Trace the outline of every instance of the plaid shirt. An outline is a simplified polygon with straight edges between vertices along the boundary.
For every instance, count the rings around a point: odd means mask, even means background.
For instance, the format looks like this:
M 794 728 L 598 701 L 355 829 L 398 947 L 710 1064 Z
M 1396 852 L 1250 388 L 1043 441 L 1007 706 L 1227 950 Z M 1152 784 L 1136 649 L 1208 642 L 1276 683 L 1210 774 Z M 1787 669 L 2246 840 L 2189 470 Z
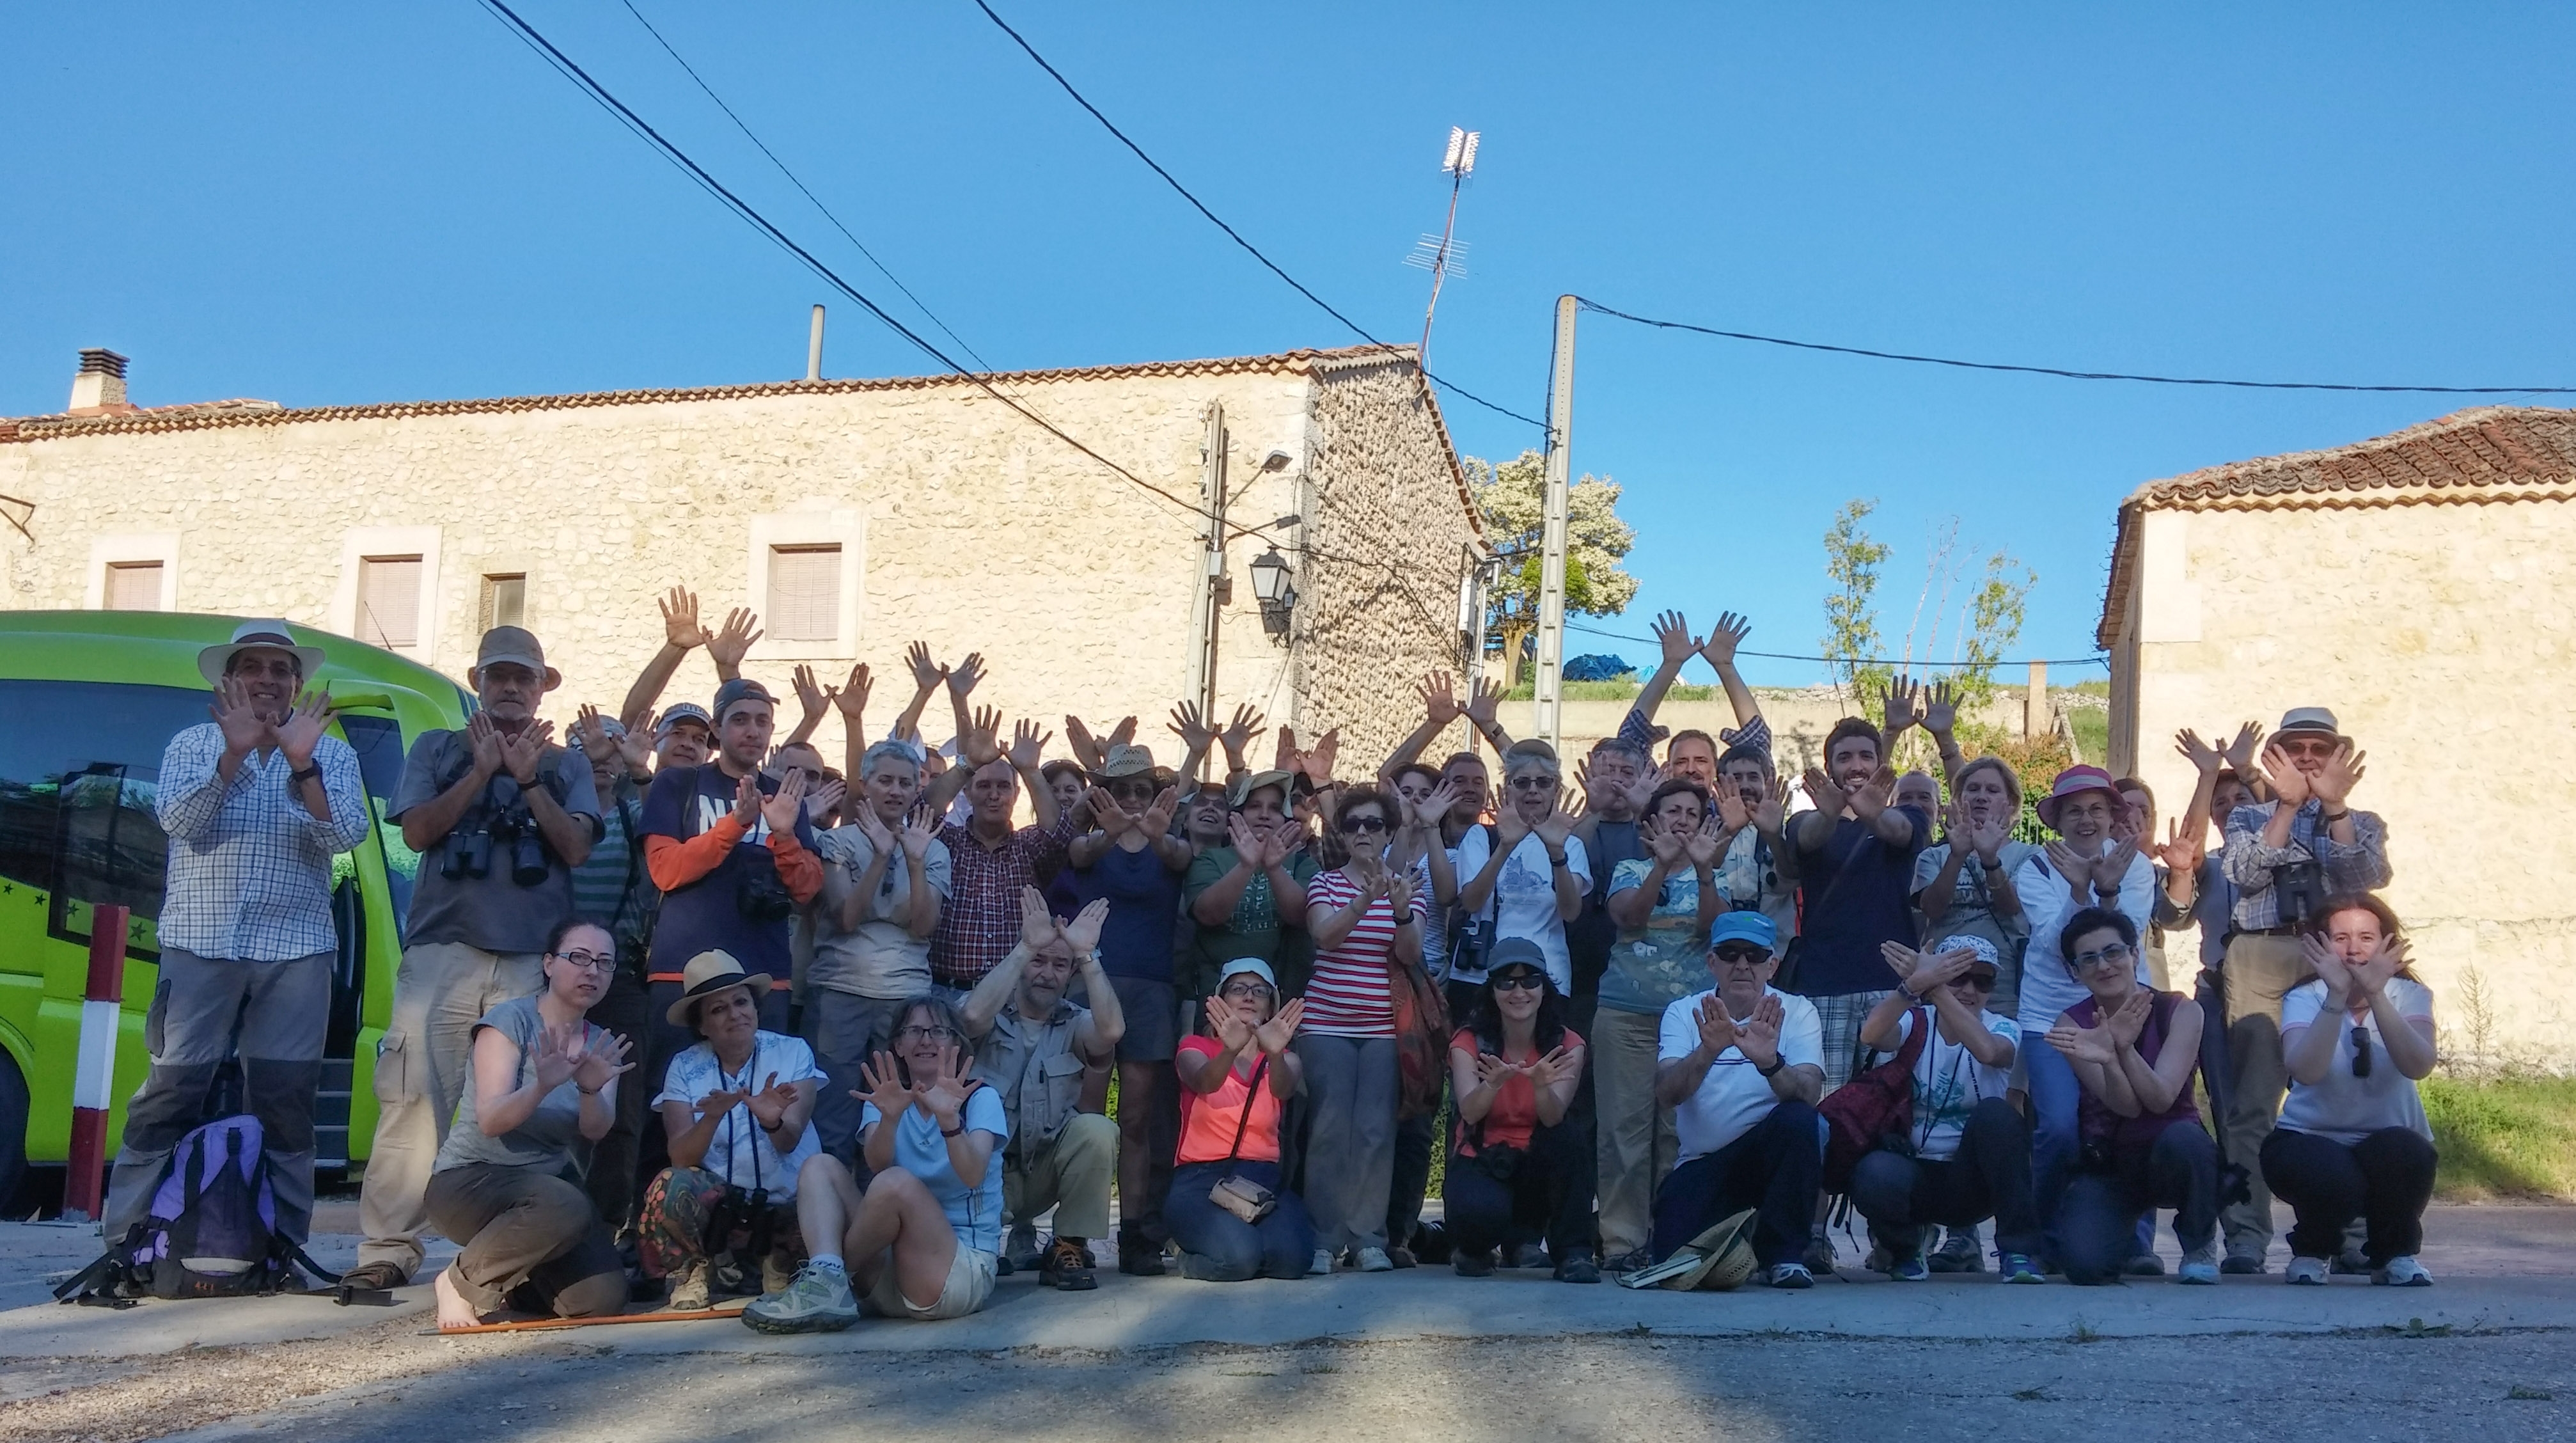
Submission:
M 951 890 L 930 945 L 930 966 L 934 982 L 953 988 L 972 988 L 1017 945 L 1022 926 L 1022 887 L 1037 885 L 1063 863 L 1076 817 L 1069 809 L 1052 830 L 1031 826 L 1012 832 L 998 848 L 987 848 L 965 823 L 948 822 L 937 833 L 949 852 Z
M 159 941 L 205 957 L 278 962 L 333 951 L 337 940 L 330 908 L 333 854 L 356 849 L 372 825 L 355 752 L 340 738 L 323 736 L 313 754 L 329 801 L 331 821 L 316 821 L 290 790 L 291 765 L 279 750 L 245 756 L 228 786 L 217 775 L 225 744 L 220 727 L 210 721 L 182 731 L 168 744 L 159 775 L 155 812 L 169 840 L 166 896 L 158 920 Z
M 2322 802 L 2312 797 L 2293 816 L 2288 844 L 2278 849 L 2264 845 L 2262 834 L 2278 803 L 2269 802 L 2240 806 L 2231 813 L 2225 825 L 2224 873 L 2237 890 L 2233 921 L 2237 932 L 2261 931 L 2281 925 L 2272 869 L 2284 863 L 2312 860 L 2322 864 L 2328 894 L 2371 892 L 2386 885 L 2393 875 L 2386 854 L 2386 824 L 2374 813 L 2352 810 L 2356 841 L 2349 846 L 2335 841 L 2322 818 Z
M 1765 719 L 1758 714 L 1739 729 L 1720 728 L 1718 738 L 1722 748 L 1744 745 L 1756 747 L 1768 755 L 1773 750 L 1773 738 Z M 1619 739 L 1651 752 L 1655 737 L 1654 726 L 1639 709 L 1633 708 L 1624 716 L 1617 734 Z

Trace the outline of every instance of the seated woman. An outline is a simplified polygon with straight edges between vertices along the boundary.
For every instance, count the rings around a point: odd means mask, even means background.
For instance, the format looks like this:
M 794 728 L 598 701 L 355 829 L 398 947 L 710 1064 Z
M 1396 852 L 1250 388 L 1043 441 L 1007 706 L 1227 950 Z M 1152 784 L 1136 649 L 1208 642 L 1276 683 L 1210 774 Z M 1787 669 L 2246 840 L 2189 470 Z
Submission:
M 1947 936 L 1923 953 L 1889 941 L 1881 950 L 1898 979 L 1898 989 L 1880 1002 L 1863 1022 L 1861 1040 L 1879 1053 L 1896 1054 L 1911 1038 L 1927 1005 L 1933 1026 L 1912 1067 L 1912 1153 L 1876 1150 L 1857 1162 L 1849 1188 L 1853 1206 L 1869 1221 L 1873 1240 L 1887 1257 L 1889 1277 L 1903 1282 L 1927 1279 L 1931 1270 L 1921 1251 L 1923 1227 L 1937 1223 L 1950 1229 L 1952 1238 L 1973 1238 L 1975 1226 L 1993 1217 L 2001 1272 L 2008 1283 L 2042 1283 L 2040 1230 L 2032 1194 L 2029 1127 L 2005 1095 L 2020 1039 L 2017 1026 L 1987 1006 L 1999 972 L 1997 948 L 1983 936 Z
M 783 1333 L 840 1330 L 857 1321 L 860 1296 L 878 1316 L 928 1321 L 966 1316 L 985 1305 L 996 1281 L 1002 1212 L 1002 1148 L 1009 1130 L 1004 1104 L 996 1091 L 972 1078 L 963 1025 L 955 1006 L 942 995 L 926 994 L 906 1002 L 893 1036 L 896 1050 L 862 1066 L 861 1150 L 873 1176 L 862 1193 L 848 1168 L 828 1154 L 815 1154 L 799 1170 L 797 1207 L 800 1230 L 814 1252 L 789 1287 L 746 1305 L 742 1320 L 757 1331 Z
M 1566 1024 L 1567 1003 L 1546 975 L 1544 952 L 1527 938 L 1505 938 L 1495 942 L 1487 959 L 1487 981 L 1471 1024 L 1455 1032 L 1448 1052 L 1457 1123 L 1443 1184 L 1446 1227 L 1454 1246 L 1453 1267 L 1461 1277 L 1491 1276 L 1497 1245 L 1513 1249 L 1545 1238 L 1559 1282 L 1598 1283 L 1601 1275 L 1591 1247 L 1595 1163 L 1586 1129 L 1564 1123 L 1583 1073 L 1586 1042 Z
M 472 1031 L 467 1083 L 454 1124 L 439 1152 L 424 1196 L 430 1221 L 462 1251 L 434 1280 L 439 1328 L 469 1328 L 507 1307 L 575 1318 L 618 1313 L 627 1301 L 627 1283 L 612 1237 L 587 1196 L 577 1161 L 615 1122 L 615 1079 L 631 1069 L 628 1041 L 584 1020 L 609 987 L 617 946 L 605 928 L 571 920 L 555 926 L 540 961 L 543 987 L 536 995 L 500 1003 L 476 1022 Z
M 2140 1216 L 2157 1207 L 2175 1208 L 2174 1234 L 2185 1250 L 2178 1281 L 2190 1284 L 2217 1283 L 2217 1147 L 2200 1120 L 2192 1090 L 2203 1016 L 2179 994 L 2155 992 L 2136 981 L 2138 931 L 2126 914 L 2095 907 L 2076 911 L 2055 939 L 2065 970 L 2091 994 L 2062 1013 L 2045 1036 L 2055 1053 L 2065 1058 L 2078 1084 L 2078 1160 L 2057 1212 L 2058 1255 L 2071 1282 L 2089 1286 L 2115 1280 L 2135 1250 Z
M 810 1121 L 823 1078 L 805 1041 L 758 1028 L 759 1000 L 774 984 L 766 974 L 745 974 L 738 960 L 712 950 L 689 960 L 683 975 L 684 995 L 667 1010 L 669 1022 L 693 1029 L 702 1040 L 671 1058 L 662 1093 L 656 1098 L 672 1163 L 647 1188 L 639 1230 L 639 1257 L 647 1277 L 673 1277 L 668 1307 L 675 1312 L 708 1308 L 719 1270 L 746 1282 L 756 1268 L 761 1293 L 785 1288 L 805 1253 L 795 1211 L 799 1170 L 821 1147 Z
M 1301 1061 L 1291 1046 L 1304 1012 L 1301 1000 L 1280 1006 L 1272 968 L 1260 959 L 1242 958 L 1224 964 L 1216 993 L 1205 1003 L 1208 1035 L 1182 1038 L 1174 1061 L 1179 1085 L 1181 1130 L 1165 1221 L 1182 1250 L 1182 1275 L 1206 1281 L 1239 1281 L 1261 1276 L 1290 1280 L 1308 1275 L 1316 1236 L 1302 1198 L 1286 1189 L 1279 1164 L 1281 1112 L 1303 1083 Z M 1249 1220 L 1216 1197 L 1221 1184 L 1240 1208 L 1266 1190 L 1272 1203 L 1267 1212 Z
M 2291 1086 L 2277 1125 L 2262 1147 L 2260 1160 L 2266 1183 L 2295 1213 L 2288 1282 L 2321 1286 L 2348 1227 L 2357 1217 L 2366 1225 L 2365 1253 L 2378 1284 L 2428 1287 L 2434 1279 L 2416 1259 L 2438 1159 L 2417 1085 L 2436 1060 L 2431 993 L 2411 975 L 2396 915 L 2379 898 L 2363 895 L 2330 900 L 2321 914 L 2320 930 L 2304 939 L 2306 956 L 2318 977 L 2284 997 L 2281 1042 Z

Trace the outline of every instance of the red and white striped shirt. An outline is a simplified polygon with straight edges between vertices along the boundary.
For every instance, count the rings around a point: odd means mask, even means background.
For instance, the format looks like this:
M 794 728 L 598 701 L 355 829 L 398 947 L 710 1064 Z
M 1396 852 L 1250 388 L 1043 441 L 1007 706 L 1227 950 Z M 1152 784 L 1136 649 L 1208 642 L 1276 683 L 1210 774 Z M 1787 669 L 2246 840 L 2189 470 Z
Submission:
M 1319 952 L 1307 987 L 1301 1031 L 1335 1036 L 1390 1037 L 1395 1035 L 1389 988 L 1389 958 L 1396 930 L 1390 898 L 1382 897 L 1371 903 L 1360 921 L 1338 947 Z M 1319 874 L 1306 886 L 1309 907 L 1347 908 L 1360 894 L 1359 884 L 1342 869 Z M 1418 920 L 1424 918 L 1433 902 L 1426 876 L 1414 895 L 1411 914 Z

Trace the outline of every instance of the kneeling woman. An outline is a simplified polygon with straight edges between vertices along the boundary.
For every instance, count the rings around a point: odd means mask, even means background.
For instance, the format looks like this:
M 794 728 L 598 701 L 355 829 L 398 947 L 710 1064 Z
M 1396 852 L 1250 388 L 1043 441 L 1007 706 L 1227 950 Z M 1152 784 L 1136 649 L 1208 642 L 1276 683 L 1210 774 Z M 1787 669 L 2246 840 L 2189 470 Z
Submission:
M 2265 1182 L 2296 1214 L 2287 1280 L 2294 1284 L 2324 1284 L 2347 1226 L 2358 1217 L 2366 1226 L 2364 1252 L 2379 1284 L 2428 1286 L 2433 1278 L 2417 1261 L 2424 1212 L 2433 1189 L 2437 1156 L 2417 1085 L 2436 1060 L 2431 993 L 2410 975 L 2396 915 L 2376 897 L 2354 896 L 2327 903 L 2319 932 L 2304 939 L 2307 958 L 2318 978 L 2284 997 L 2281 1041 L 2291 1086 L 2277 1125 L 2260 1150 Z
M 578 1162 L 614 1124 L 616 1079 L 630 1069 L 629 1042 L 585 1021 L 586 1012 L 605 994 L 616 962 L 616 947 L 607 930 L 585 923 L 558 924 L 541 959 L 543 987 L 535 996 L 502 1002 L 473 1026 L 467 1081 L 457 1118 L 438 1154 L 424 1200 L 432 1224 L 462 1247 L 457 1259 L 434 1282 L 440 1328 L 468 1328 L 508 1306 L 570 1318 L 622 1312 L 628 1288 L 614 1243 L 583 1188 Z
M 673 1163 L 647 1188 L 639 1228 L 639 1258 L 647 1276 L 673 1278 L 668 1308 L 684 1312 L 708 1307 L 718 1262 L 746 1281 L 757 1276 L 761 1293 L 783 1290 L 804 1257 L 795 1211 L 799 1170 L 820 1150 L 817 1133 L 809 1124 L 823 1078 L 805 1041 L 759 1029 L 759 998 L 773 987 L 767 974 L 749 974 L 725 951 L 708 951 L 690 960 L 683 974 L 684 995 L 667 1010 L 668 1021 L 694 1030 L 701 1040 L 672 1058 L 657 1105 Z
M 2139 1218 L 2155 1207 L 2175 1208 L 2174 1232 L 2185 1251 L 2178 1281 L 2191 1284 L 2216 1284 L 2217 1151 L 2192 1098 L 2203 1014 L 2179 993 L 2158 993 L 2137 983 L 2137 930 L 2125 914 L 2088 907 L 2072 915 L 2057 939 L 2066 969 L 2091 995 L 2061 1013 L 2045 1039 L 2069 1064 L 2079 1086 L 2077 1176 L 2068 1184 L 2056 1220 L 2059 1255 L 2070 1281 L 2088 1285 L 2114 1281 L 2135 1249 Z
M 1487 981 L 1470 1024 L 1454 1033 L 1448 1053 L 1457 1123 L 1442 1187 L 1454 1269 L 1461 1276 L 1488 1276 L 1495 1270 L 1494 1248 L 1517 1249 L 1545 1238 L 1558 1281 L 1597 1284 L 1601 1275 L 1592 1250 L 1593 1149 L 1584 1129 L 1564 1122 L 1583 1073 L 1586 1041 L 1565 1024 L 1566 1002 L 1549 981 L 1539 945 L 1522 937 L 1497 940 L 1488 958 Z
M 1881 949 L 1899 984 L 1862 1023 L 1861 1041 L 1881 1054 L 1900 1054 L 1928 1013 L 1931 1025 L 1912 1066 L 1912 1152 L 1870 1151 L 1853 1169 L 1849 1195 L 1889 1261 L 1888 1274 L 1900 1282 L 1926 1279 L 1931 1271 L 1921 1252 L 1922 1228 L 1938 1223 L 1971 1240 L 1975 1226 L 1993 1217 L 2001 1273 L 2009 1283 L 2042 1283 L 2040 1231 L 2033 1196 L 2028 1125 L 2006 1096 L 2020 1038 L 2015 1023 L 1987 1008 L 1999 974 L 1999 950 L 1986 937 L 1962 932 L 1921 953 L 1889 941 Z
M 881 1316 L 929 1321 L 965 1316 L 982 1308 L 995 1286 L 1002 1201 L 1001 1149 L 1009 1130 L 999 1093 L 972 1078 L 959 1013 L 943 996 L 923 995 L 906 1003 L 894 1035 L 895 1053 L 880 1052 L 862 1071 L 861 1149 L 873 1175 L 863 1193 L 842 1163 L 819 1153 L 804 1164 L 798 1178 L 798 1220 L 812 1257 L 786 1289 L 748 1304 L 742 1319 L 756 1330 L 784 1333 L 837 1330 L 856 1321 L 860 1296 Z
M 1291 1046 L 1304 1012 L 1302 1000 L 1280 1007 L 1274 974 L 1265 962 L 1245 957 L 1224 964 L 1216 993 L 1205 1002 L 1209 1035 L 1182 1038 L 1174 1061 L 1180 1088 L 1181 1131 L 1165 1220 L 1181 1249 L 1183 1276 L 1210 1281 L 1238 1281 L 1260 1276 L 1291 1280 L 1308 1275 L 1316 1234 L 1302 1198 L 1286 1189 L 1281 1173 L 1279 1132 L 1282 1109 L 1303 1083 L 1301 1061 Z

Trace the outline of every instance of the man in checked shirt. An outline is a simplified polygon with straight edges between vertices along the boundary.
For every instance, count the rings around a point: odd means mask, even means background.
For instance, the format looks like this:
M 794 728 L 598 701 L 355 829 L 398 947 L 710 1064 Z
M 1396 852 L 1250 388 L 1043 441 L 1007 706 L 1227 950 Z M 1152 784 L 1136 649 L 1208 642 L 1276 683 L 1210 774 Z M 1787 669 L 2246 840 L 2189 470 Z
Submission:
M 970 809 L 969 821 L 941 823 L 937 837 L 949 850 L 951 890 L 930 945 L 929 962 L 934 983 L 963 996 L 1016 946 L 1021 926 L 1021 888 L 1041 884 L 1062 864 L 1074 824 L 1074 815 L 1061 809 L 1039 766 L 1048 736 L 1024 719 L 1016 725 L 1008 752 L 1000 745 L 1000 716 L 989 707 L 970 716 L 966 696 L 980 676 L 980 657 L 971 657 L 948 675 L 960 761 L 924 788 L 928 815 L 941 819 L 962 787 Z M 1011 825 L 1023 783 L 1035 810 L 1034 825 L 1016 829 Z
M 166 898 L 158 920 L 161 968 L 147 1023 L 151 1068 L 131 1100 L 106 1206 L 105 1235 L 113 1241 L 143 1218 L 173 1148 L 199 1122 L 218 1067 L 238 1050 L 248 1111 L 259 1120 L 275 1194 L 277 1231 L 300 1246 L 309 1235 L 315 1143 L 313 1117 L 329 1008 L 335 935 L 330 908 L 332 857 L 357 847 L 371 828 L 355 752 L 327 733 L 333 715 L 326 690 L 298 697 L 324 652 L 295 642 L 284 621 L 243 622 L 229 642 L 200 652 L 200 670 L 216 690 L 209 721 L 183 730 L 169 743 L 159 773 L 156 812 L 169 840 Z

